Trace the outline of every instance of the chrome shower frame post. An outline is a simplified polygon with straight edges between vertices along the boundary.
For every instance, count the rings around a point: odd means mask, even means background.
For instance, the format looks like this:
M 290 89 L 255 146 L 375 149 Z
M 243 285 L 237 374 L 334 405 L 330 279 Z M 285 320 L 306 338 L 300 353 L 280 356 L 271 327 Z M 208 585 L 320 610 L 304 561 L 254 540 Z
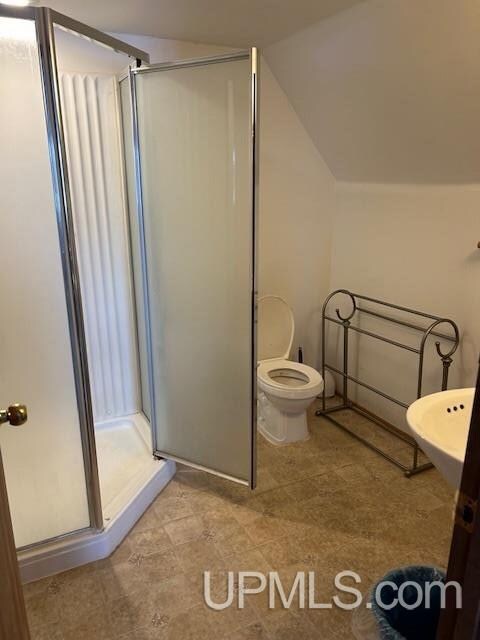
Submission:
M 129 67 L 129 79 L 132 121 L 132 136 L 134 163 L 136 212 L 138 219 L 140 258 L 142 270 L 143 310 L 144 314 L 147 361 L 147 372 L 150 404 L 149 408 L 152 446 L 152 452 L 154 456 L 157 449 L 157 415 L 156 411 L 152 332 L 151 327 L 151 310 L 146 237 L 144 209 L 140 142 L 136 82 L 136 76 L 133 67 Z
M 324 416 L 337 426 L 403 470 L 407 478 L 432 467 L 430 462 L 418 464 L 420 449 L 416 441 L 400 430 L 367 411 L 349 399 L 347 382 L 350 381 L 405 409 L 409 404 L 349 374 L 348 364 L 349 332 L 352 331 L 416 354 L 418 359 L 416 398 L 422 397 L 425 349 L 428 338 L 434 336 L 453 344 L 447 352 L 442 352 L 440 340 L 435 342 L 435 347 L 442 364 L 442 377 L 441 390 L 447 390 L 449 369 L 460 340 L 458 327 L 454 321 L 423 312 L 351 292 L 345 289 L 334 290 L 326 299 L 322 309 L 322 376 L 325 377 L 325 371 L 330 370 L 341 377 L 343 386 L 342 404 L 326 408 L 325 389 L 322 395 L 322 409 L 316 412 L 316 416 Z M 330 414 L 345 409 L 349 409 L 368 419 L 412 447 L 412 465 L 405 465 L 397 459 L 334 418 Z M 364 314 L 386 321 L 394 325 L 406 327 L 421 333 L 421 340 L 418 348 L 352 324 L 352 320 L 357 313 Z M 343 328 L 343 367 L 340 369 L 326 362 L 326 321 Z M 332 298 L 338 295 L 343 295 L 349 298 L 352 308 L 351 313 L 344 317 L 336 308 L 336 318 L 328 314 L 328 306 Z M 360 301 L 431 321 L 428 326 L 424 327 L 412 321 L 391 316 L 370 307 L 358 306 Z M 440 333 L 437 327 L 446 323 L 454 335 Z
M 30 20 L 35 23 L 46 125 L 46 130 L 53 187 L 54 205 L 57 224 L 72 356 L 72 361 L 84 465 L 89 517 L 89 526 L 83 529 L 69 532 L 25 546 L 21 550 L 30 549 L 86 531 L 97 532 L 103 529 L 103 517 L 101 501 L 87 350 L 74 226 L 73 221 L 70 187 L 61 103 L 54 30 L 55 26 L 129 56 L 149 62 L 148 54 L 119 40 L 46 7 L 14 7 L 1 5 L 0 17 Z
M 256 445 L 257 425 L 257 339 L 258 317 L 258 217 L 259 205 L 259 118 L 259 86 L 260 56 L 257 48 L 253 47 L 250 51 L 251 75 L 251 148 L 252 190 L 252 259 L 251 288 L 252 292 L 251 309 L 252 314 L 251 323 L 252 334 L 251 339 L 252 376 L 251 385 L 252 406 L 251 411 L 251 471 L 250 488 L 255 490 L 257 481 L 257 449 Z

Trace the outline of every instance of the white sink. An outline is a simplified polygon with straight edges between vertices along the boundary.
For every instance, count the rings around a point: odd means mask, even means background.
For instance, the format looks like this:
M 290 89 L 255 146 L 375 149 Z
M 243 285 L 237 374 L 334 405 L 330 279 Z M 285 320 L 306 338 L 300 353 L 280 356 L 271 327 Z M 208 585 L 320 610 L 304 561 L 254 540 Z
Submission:
M 475 389 L 470 387 L 465 389 L 454 389 L 425 396 L 415 401 L 407 410 L 407 421 L 417 442 L 449 484 L 455 488 L 459 488 L 464 460 Z

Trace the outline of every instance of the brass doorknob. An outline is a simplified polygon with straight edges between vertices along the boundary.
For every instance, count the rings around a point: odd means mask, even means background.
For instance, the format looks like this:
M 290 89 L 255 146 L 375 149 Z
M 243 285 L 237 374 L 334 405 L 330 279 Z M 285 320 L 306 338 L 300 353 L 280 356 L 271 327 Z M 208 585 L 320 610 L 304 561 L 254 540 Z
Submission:
M 13 404 L 6 409 L 0 410 L 0 424 L 8 422 L 11 426 L 18 426 L 22 425 L 26 422 L 28 418 L 27 409 L 26 405 L 18 404 Z

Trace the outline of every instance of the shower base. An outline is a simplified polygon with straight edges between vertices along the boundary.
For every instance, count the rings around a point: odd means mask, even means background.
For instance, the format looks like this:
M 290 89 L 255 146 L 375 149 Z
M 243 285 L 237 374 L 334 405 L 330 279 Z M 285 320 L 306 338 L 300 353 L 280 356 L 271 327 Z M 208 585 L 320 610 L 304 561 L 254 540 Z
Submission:
M 175 462 L 153 459 L 150 437 L 150 426 L 142 414 L 135 414 L 95 424 L 95 430 L 100 487 L 104 519 L 104 528 L 101 532 L 84 531 L 68 535 L 55 541 L 33 547 L 18 554 L 22 582 L 29 582 L 97 560 L 108 557 L 120 543 L 155 498 L 175 474 Z
M 142 413 L 135 414 L 102 422 L 95 425 L 95 434 L 101 498 L 105 524 L 111 520 L 118 512 L 136 493 L 139 480 L 157 468 L 159 461 L 153 460 L 150 427 Z

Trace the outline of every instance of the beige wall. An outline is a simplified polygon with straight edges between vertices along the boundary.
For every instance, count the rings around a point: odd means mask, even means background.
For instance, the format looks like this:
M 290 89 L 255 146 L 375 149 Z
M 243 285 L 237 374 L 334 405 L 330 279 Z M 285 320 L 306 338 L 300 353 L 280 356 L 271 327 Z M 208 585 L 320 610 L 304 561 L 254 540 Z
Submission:
M 461 348 L 455 356 L 451 371 L 451 386 L 470 386 L 474 384 L 480 341 L 478 322 L 480 315 L 480 252 L 476 247 L 480 234 L 480 185 L 432 187 L 348 184 L 337 183 L 337 211 L 335 217 L 332 249 L 331 288 L 345 287 L 354 291 L 451 318 L 458 323 L 461 331 Z M 352 360 L 354 369 L 365 379 L 408 402 L 415 398 L 415 355 L 400 353 L 396 348 L 362 338 L 357 345 L 358 361 Z M 435 351 L 429 349 L 427 359 L 425 392 L 439 390 L 441 370 Z M 402 420 L 401 412 L 391 410 L 389 405 L 362 390 L 358 400 L 388 418 Z M 413 341 L 413 334 L 397 329 L 395 335 L 401 340 Z M 376 324 L 376 330 L 386 331 L 387 327 Z M 334 344 L 334 334 L 330 331 L 329 344 Z
M 340 180 L 371 183 L 428 184 L 472 183 L 480 180 L 480 138 L 476 133 L 480 108 L 480 88 L 478 69 L 480 50 L 480 3 L 476 0 L 367 0 L 267 47 L 265 55 L 274 73 L 310 135 L 335 177 Z

